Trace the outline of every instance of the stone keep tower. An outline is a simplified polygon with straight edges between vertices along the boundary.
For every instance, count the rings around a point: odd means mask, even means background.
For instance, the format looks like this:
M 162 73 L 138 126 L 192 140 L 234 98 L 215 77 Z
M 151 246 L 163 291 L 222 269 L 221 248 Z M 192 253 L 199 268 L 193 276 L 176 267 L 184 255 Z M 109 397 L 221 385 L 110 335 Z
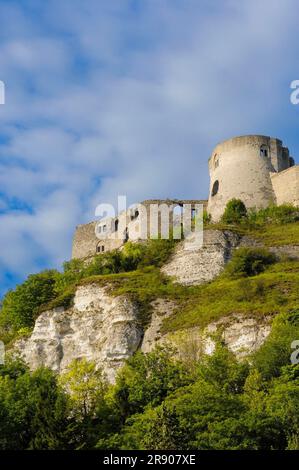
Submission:
M 217 145 L 209 159 L 210 189 L 208 205 L 208 211 L 211 215 L 213 220 L 216 221 L 221 217 L 228 201 L 233 198 L 241 199 L 245 204 L 247 208 L 257 207 L 262 208 L 276 202 L 276 196 L 272 181 L 272 175 L 282 172 L 294 165 L 294 160 L 289 155 L 288 149 L 282 145 L 282 141 L 278 139 L 265 136 L 255 135 L 250 135 L 232 138 Z

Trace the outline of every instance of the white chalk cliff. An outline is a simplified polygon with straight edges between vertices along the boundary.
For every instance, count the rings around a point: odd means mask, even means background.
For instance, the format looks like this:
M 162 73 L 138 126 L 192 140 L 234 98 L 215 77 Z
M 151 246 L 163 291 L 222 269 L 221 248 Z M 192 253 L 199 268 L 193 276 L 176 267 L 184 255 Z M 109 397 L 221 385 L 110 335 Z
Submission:
M 25 360 L 33 369 L 43 365 L 48 367 L 58 372 L 63 372 L 74 358 L 85 358 L 96 362 L 98 366 L 103 368 L 109 380 L 113 381 L 117 369 L 123 364 L 124 360 L 131 356 L 137 350 L 143 334 L 136 321 L 136 306 L 128 299 L 124 297 L 115 297 L 108 294 L 106 288 L 95 284 L 78 287 L 74 299 L 73 306 L 67 309 L 61 307 L 43 312 L 36 321 L 34 329 L 30 337 L 19 341 L 16 346 Z
M 83 357 L 94 362 L 105 371 L 109 381 L 113 382 L 117 371 L 128 357 L 140 348 L 143 352 L 149 352 L 158 344 L 172 343 L 178 350 L 179 356 L 190 355 L 197 356 L 202 353 L 212 353 L 215 346 L 215 335 L 217 331 L 229 348 L 240 357 L 248 354 L 260 347 L 270 332 L 270 317 L 258 322 L 256 318 L 250 318 L 239 315 L 231 315 L 209 325 L 203 329 L 195 328 L 162 335 L 161 326 L 164 318 L 175 314 L 175 302 L 164 299 L 157 299 L 152 305 L 153 310 L 151 322 L 144 332 L 138 322 L 138 306 L 126 296 L 116 296 L 109 292 L 108 286 L 104 287 L 92 282 L 77 288 L 72 306 L 66 309 L 62 307 L 46 311 L 37 318 L 34 329 L 30 337 L 17 341 L 15 348 L 32 369 L 45 365 L 59 373 L 65 371 L 72 360 Z M 206 233 L 204 246 L 196 250 L 184 250 L 182 243 L 177 249 L 172 258 L 162 269 L 164 273 L 174 277 L 176 281 L 185 284 L 198 284 L 212 279 L 219 274 L 230 257 L 232 250 L 238 243 L 238 237 L 230 232 L 211 231 Z

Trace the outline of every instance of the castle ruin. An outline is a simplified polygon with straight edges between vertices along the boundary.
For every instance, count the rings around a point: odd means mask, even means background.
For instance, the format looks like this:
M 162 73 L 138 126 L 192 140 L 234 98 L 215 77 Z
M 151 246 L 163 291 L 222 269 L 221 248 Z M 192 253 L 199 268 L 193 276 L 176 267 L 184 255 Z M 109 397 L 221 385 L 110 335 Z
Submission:
M 134 241 L 143 240 L 151 236 L 152 227 L 156 225 L 156 234 L 161 235 L 161 215 L 163 211 L 167 214 L 169 227 L 177 224 L 180 228 L 184 215 L 176 209 L 181 208 L 190 213 L 191 219 L 195 217 L 196 209 L 200 206 L 211 215 L 212 221 L 218 221 L 223 213 L 227 202 L 233 198 L 241 199 L 248 208 L 263 208 L 271 204 L 281 205 L 287 203 L 299 206 L 299 165 L 295 165 L 294 159 L 290 156 L 288 148 L 283 146 L 282 141 L 276 138 L 258 135 L 248 135 L 233 138 L 225 141 L 216 146 L 209 160 L 210 188 L 208 200 L 148 200 L 130 207 L 114 217 L 105 217 L 100 220 L 77 226 L 73 241 L 72 258 L 86 258 L 119 248 L 129 240 Z
M 216 146 L 209 160 L 210 186 L 210 191 L 208 205 L 208 211 L 211 215 L 213 221 L 218 221 L 222 215 L 228 201 L 233 198 L 241 199 L 248 208 L 263 208 L 271 204 L 282 205 L 284 202 L 299 206 L 299 166 L 294 166 L 294 160 L 289 154 L 288 148 L 284 147 L 281 140 L 265 136 L 255 135 L 250 135 L 232 138 L 221 143 Z

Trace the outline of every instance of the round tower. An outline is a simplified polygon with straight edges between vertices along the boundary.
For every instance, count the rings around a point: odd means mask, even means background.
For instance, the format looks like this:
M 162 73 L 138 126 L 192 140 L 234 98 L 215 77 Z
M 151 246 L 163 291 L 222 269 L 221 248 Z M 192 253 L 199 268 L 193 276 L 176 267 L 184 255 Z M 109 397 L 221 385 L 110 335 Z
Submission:
M 255 207 L 260 208 L 265 207 L 271 203 L 275 202 L 275 196 L 271 181 L 270 174 L 286 169 L 291 165 L 291 159 L 287 148 L 283 147 L 281 140 L 267 136 L 253 135 L 232 138 L 221 143 L 216 146 L 209 160 L 210 188 L 208 207 L 208 212 L 211 214 L 213 222 L 219 220 L 224 211 L 226 205 L 229 200 L 233 198 L 237 198 L 243 201 L 247 208 Z

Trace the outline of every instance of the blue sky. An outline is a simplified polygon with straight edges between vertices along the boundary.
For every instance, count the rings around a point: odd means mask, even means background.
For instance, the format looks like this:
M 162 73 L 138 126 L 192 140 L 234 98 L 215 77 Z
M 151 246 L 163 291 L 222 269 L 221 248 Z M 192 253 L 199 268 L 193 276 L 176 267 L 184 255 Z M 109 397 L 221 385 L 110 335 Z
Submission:
M 72 236 L 75 226 L 93 218 L 97 203 L 115 201 L 117 194 L 126 194 L 130 203 L 151 197 L 206 198 L 208 191 L 207 160 L 217 141 L 236 135 L 256 133 L 280 137 L 287 144 L 298 163 L 299 152 L 299 107 L 290 103 L 290 82 L 299 78 L 298 19 L 298 2 L 294 0 L 153 0 L 44 0 L 0 1 L 0 79 L 6 84 L 6 104 L 0 107 L 0 285 L 1 294 L 31 273 L 47 267 L 59 267 L 64 260 L 70 258 Z

